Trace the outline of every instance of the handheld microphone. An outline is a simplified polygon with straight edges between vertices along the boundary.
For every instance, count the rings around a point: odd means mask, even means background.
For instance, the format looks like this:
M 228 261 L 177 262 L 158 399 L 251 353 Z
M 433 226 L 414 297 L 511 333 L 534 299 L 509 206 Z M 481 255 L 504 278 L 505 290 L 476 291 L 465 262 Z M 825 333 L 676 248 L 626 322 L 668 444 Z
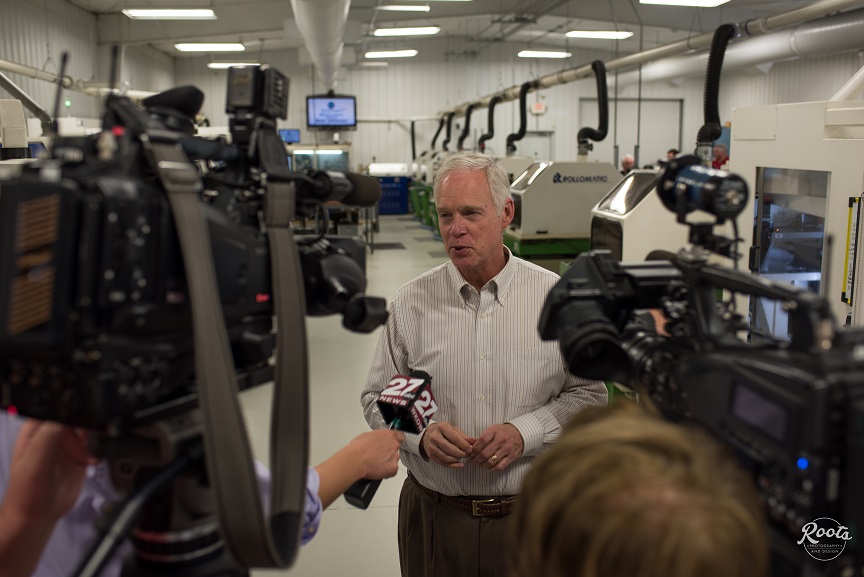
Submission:
M 386 388 L 382 390 L 376 402 L 383 417 L 389 428 L 409 433 L 419 434 L 428 426 L 431 416 L 437 411 L 438 407 L 431 392 L 431 376 L 424 371 L 412 370 L 409 376 L 397 375 L 393 377 Z M 353 506 L 363 509 L 367 509 L 382 480 L 361 479 L 353 484 L 344 494 L 346 501 Z

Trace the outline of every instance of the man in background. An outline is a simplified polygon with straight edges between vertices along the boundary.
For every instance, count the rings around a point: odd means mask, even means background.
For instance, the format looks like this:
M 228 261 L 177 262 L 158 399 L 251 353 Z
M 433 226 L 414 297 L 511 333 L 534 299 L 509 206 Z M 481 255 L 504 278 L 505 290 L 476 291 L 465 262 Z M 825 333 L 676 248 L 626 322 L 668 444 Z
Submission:
M 712 167 L 716 169 L 724 169 L 729 161 L 728 150 L 725 144 L 720 143 L 716 143 L 713 148 L 713 156 Z
M 553 443 L 574 413 L 590 405 L 606 405 L 607 393 L 603 382 L 582 380 L 569 374 L 557 342 L 540 340 L 537 327 L 542 304 L 559 275 L 511 255 L 501 236 L 515 214 L 507 175 L 492 157 L 468 152 L 446 158 L 437 173 L 434 192 L 440 232 L 450 260 L 401 287 L 389 304 L 389 316 L 377 347 L 361 401 L 367 421 L 374 429 L 387 426 L 375 402 L 394 374 L 408 375 L 411 370 L 423 370 L 432 376 L 431 388 L 439 406 L 434 422 L 420 435 L 408 435 L 401 456 L 409 472 L 400 496 L 398 537 L 401 570 L 404 577 L 508 577 L 506 550 L 508 519 L 523 479 L 535 458 Z
M 635 159 L 633 155 L 627 154 L 621 159 L 621 171 L 622 175 L 626 175 L 628 173 L 634 168 L 635 164 Z

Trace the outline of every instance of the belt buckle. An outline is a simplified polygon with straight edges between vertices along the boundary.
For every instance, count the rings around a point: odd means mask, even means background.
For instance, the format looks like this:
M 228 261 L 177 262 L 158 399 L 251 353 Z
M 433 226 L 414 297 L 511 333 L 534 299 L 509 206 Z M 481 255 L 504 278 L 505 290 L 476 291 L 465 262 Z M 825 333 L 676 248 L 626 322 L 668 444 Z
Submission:
M 495 499 L 491 497 L 490 499 L 472 500 L 472 516 L 481 516 L 484 514 L 478 510 L 478 506 L 484 504 L 489 504 L 494 503 Z

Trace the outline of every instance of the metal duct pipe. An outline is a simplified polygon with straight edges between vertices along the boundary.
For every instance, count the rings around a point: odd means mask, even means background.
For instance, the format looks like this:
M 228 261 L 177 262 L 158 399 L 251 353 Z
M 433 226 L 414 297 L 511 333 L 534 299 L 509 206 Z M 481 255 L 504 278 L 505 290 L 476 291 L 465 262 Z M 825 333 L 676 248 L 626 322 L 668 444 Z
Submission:
M 326 90 L 334 90 L 336 82 L 335 76 L 340 67 L 343 48 L 343 39 L 351 0 L 291 0 L 291 4 L 297 26 L 316 68 L 319 79 Z
M 859 49 L 864 43 L 864 8 L 804 24 L 792 30 L 788 30 L 730 45 L 727 50 L 723 65 L 724 70 L 756 65 L 765 62 L 780 61 L 803 56 L 818 56 L 843 51 Z M 704 74 L 708 54 L 697 54 L 667 59 L 645 65 L 642 69 L 642 83 Z M 619 86 L 634 83 L 639 79 L 635 73 L 619 74 Z
M 442 143 L 442 147 L 443 151 L 448 151 L 448 145 L 451 139 L 452 120 L 454 116 L 454 112 L 446 113 L 446 138 Z
M 495 107 L 500 100 L 500 99 L 497 95 L 490 100 L 488 111 L 488 131 L 481 136 L 478 141 L 478 148 L 480 152 L 485 152 L 485 142 L 492 138 L 494 135 L 494 111 Z
M 463 144 L 468 135 L 470 131 L 470 117 L 474 107 L 470 105 L 466 110 L 464 128 L 457 141 L 457 150 L 462 151 L 463 149 Z
M 839 11 L 864 5 L 861 0 L 820 0 L 806 7 L 769 17 L 762 17 L 746 21 L 737 25 L 739 31 L 749 36 L 756 36 L 769 33 L 780 28 L 813 20 Z M 713 32 L 699 35 L 635 54 L 616 59 L 606 63 L 607 72 L 616 70 L 629 69 L 650 62 L 696 50 L 701 50 L 709 47 L 713 38 Z M 590 77 L 593 73 L 591 65 L 587 64 L 541 77 L 536 82 L 536 89 L 546 88 Z M 462 104 L 451 110 L 455 113 L 461 115 L 470 103 L 475 104 L 475 108 L 487 107 L 493 96 L 500 96 L 500 102 L 518 99 L 521 86 L 514 86 L 495 94 Z M 747 47 L 753 46 L 753 40 L 747 40 Z

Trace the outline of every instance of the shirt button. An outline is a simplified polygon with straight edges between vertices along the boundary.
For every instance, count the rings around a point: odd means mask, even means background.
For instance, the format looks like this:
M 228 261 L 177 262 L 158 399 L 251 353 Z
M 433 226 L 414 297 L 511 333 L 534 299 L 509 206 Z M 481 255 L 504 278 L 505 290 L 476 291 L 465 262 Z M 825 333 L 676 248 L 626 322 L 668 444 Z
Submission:
M 485 355 L 480 355 L 480 360 L 485 360 Z
M 481 402 L 485 402 L 486 398 L 485 396 L 481 396 L 480 399 Z
M 485 314 L 481 314 L 481 319 L 484 319 L 488 316 Z

